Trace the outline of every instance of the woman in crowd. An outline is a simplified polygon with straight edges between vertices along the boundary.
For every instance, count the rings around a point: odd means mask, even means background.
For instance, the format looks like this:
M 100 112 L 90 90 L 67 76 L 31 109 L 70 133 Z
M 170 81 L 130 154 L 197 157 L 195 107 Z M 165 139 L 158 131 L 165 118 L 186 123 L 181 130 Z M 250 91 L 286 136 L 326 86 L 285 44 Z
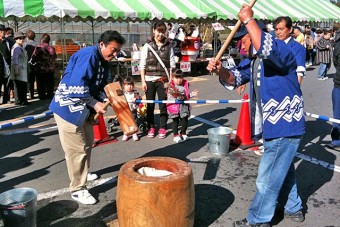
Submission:
M 175 58 L 174 54 L 166 35 L 167 28 L 164 22 L 156 22 L 153 27 L 153 37 L 148 43 L 144 45 L 141 55 L 141 59 L 140 63 L 141 71 L 142 89 L 145 91 L 147 100 L 155 100 L 156 92 L 159 100 L 166 100 L 166 93 L 164 83 L 168 81 L 168 78 L 166 70 L 176 67 Z M 166 104 L 159 104 L 160 114 L 160 122 L 158 134 L 159 138 L 163 140 L 166 136 L 167 122 L 168 117 L 167 113 Z M 148 133 L 147 137 L 153 138 L 155 135 L 154 111 L 155 107 L 155 103 L 147 103 L 147 111 Z M 165 65 L 164 69 L 162 65 Z
M 11 79 L 12 79 L 14 83 L 15 97 L 15 104 L 24 106 L 28 105 L 27 96 L 27 56 L 26 52 L 23 47 L 23 43 L 25 38 L 25 34 L 19 31 L 14 34 L 14 37 L 15 43 L 13 46 L 11 52 L 12 59 L 11 74 Z
M 56 53 L 54 47 L 49 45 L 50 40 L 50 36 L 46 33 L 42 35 L 41 44 L 35 50 L 32 56 L 32 63 L 35 64 L 36 77 L 38 94 L 40 100 L 48 99 L 52 99 L 54 94 L 53 95 L 54 89 L 54 73 L 55 69 Z

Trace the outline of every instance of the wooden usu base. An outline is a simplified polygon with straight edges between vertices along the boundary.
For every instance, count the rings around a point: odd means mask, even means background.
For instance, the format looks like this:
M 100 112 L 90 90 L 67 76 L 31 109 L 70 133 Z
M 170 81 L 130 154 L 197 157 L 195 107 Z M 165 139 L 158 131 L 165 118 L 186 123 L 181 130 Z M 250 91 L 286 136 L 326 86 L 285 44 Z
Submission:
M 119 172 L 117 190 L 117 210 L 119 227 L 136 227 L 140 226 L 157 227 L 172 227 L 176 226 L 187 227 L 192 227 L 194 223 L 195 209 L 195 197 L 193 176 L 191 167 L 185 162 L 174 158 L 166 157 L 147 157 L 129 161 L 122 166 Z M 149 167 L 161 170 L 166 170 L 174 173 L 171 175 L 160 177 L 154 177 L 141 175 L 136 171 L 142 167 Z M 115 225 L 116 220 L 111 223 Z

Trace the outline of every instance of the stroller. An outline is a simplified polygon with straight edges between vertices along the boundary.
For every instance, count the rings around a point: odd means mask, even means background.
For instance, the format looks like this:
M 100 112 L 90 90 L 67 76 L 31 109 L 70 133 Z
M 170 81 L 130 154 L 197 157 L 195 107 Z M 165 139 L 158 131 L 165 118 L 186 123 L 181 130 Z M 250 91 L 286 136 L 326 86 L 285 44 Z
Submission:
M 145 103 L 140 103 L 137 110 L 137 124 L 139 129 L 142 133 L 146 133 L 148 130 L 147 118 L 146 117 L 147 107 Z

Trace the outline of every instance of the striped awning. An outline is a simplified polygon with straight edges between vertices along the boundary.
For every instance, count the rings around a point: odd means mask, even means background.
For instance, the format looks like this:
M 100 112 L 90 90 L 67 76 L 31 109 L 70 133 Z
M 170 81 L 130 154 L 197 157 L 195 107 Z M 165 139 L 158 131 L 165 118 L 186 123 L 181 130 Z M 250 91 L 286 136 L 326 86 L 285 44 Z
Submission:
M 287 16 L 291 17 L 293 21 L 327 22 L 340 20 L 340 8 L 333 4 L 328 0 L 258 0 L 254 6 L 254 17 L 264 20 L 273 20 L 280 16 Z M 249 0 L 242 1 L 236 0 L 199 0 L 211 8 L 216 12 L 218 20 L 236 20 L 238 19 L 237 15 L 242 6 L 243 3 L 249 3 Z
M 62 18 L 66 21 L 101 21 L 105 20 L 110 21 L 148 21 L 159 20 L 180 22 L 192 20 L 215 18 L 216 13 L 206 5 L 196 0 L 109 0 L 0 0 L 0 21 L 10 20 L 14 18 L 18 21 L 44 21 L 48 20 L 52 21 L 58 18 Z
M 11 20 L 24 21 L 44 21 L 49 20 L 51 21 L 56 20 L 62 16 L 62 9 L 57 6 L 52 2 L 48 0 L 0 0 L 0 20 L 3 21 Z
M 48 20 L 53 21 L 62 17 L 66 21 L 99 21 L 103 20 L 116 21 L 148 21 L 159 20 L 179 22 L 183 22 L 191 20 L 200 20 L 203 22 L 206 20 L 238 20 L 237 15 L 243 3 L 249 3 L 250 0 L 0 0 L 0 21 L 10 20 L 14 18 L 18 21 L 43 21 Z M 272 20 L 279 16 L 290 16 L 295 21 L 307 21 L 326 22 L 339 20 L 340 8 L 333 4 L 328 0 L 257 0 L 254 7 L 255 17 L 259 19 L 268 20 Z
M 178 21 L 197 19 L 213 18 L 216 14 L 211 8 L 197 0 L 185 0 L 187 1 L 179 0 L 50 0 L 62 9 L 64 13 L 63 16 L 69 20 L 84 20 L 93 18 L 99 20 L 130 21 L 150 21 L 155 20 Z

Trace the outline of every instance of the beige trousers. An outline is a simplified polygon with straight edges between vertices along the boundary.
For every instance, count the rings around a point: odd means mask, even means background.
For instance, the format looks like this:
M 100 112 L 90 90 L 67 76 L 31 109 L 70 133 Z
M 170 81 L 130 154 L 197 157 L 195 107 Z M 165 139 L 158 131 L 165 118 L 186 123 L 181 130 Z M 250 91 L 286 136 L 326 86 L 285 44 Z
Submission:
M 77 191 L 86 188 L 87 177 L 88 171 L 90 164 L 91 153 L 93 142 L 93 127 L 90 122 L 86 121 L 83 126 L 77 126 L 70 123 L 66 121 L 56 114 L 54 112 L 54 117 L 57 125 L 60 139 L 63 150 L 64 150 L 67 167 L 70 180 L 70 184 L 69 188 L 71 192 Z

